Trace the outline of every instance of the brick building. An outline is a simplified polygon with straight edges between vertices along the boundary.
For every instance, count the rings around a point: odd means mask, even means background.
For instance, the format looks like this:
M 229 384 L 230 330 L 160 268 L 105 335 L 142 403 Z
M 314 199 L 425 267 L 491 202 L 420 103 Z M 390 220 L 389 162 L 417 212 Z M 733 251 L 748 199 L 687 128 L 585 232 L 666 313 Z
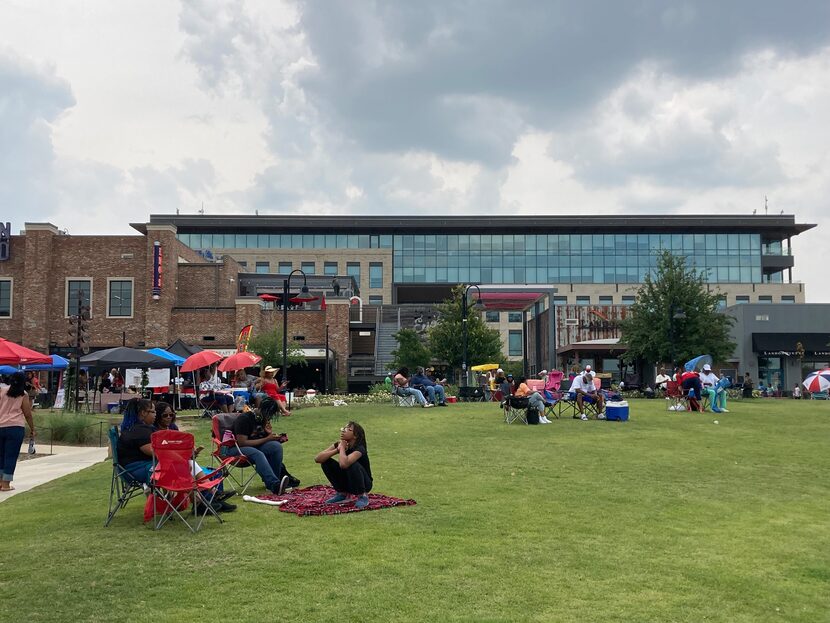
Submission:
M 41 352 L 64 352 L 69 345 L 69 317 L 77 311 L 78 292 L 91 309 L 89 346 L 93 350 L 123 345 L 138 348 L 164 347 L 179 339 L 209 349 L 234 349 L 239 329 L 250 323 L 255 335 L 282 327 L 282 311 L 262 302 L 257 296 L 259 288 L 249 282 L 247 291 L 241 296 L 240 281 L 246 270 L 228 254 L 211 261 L 177 240 L 175 226 L 147 224 L 144 235 L 116 236 L 68 236 L 49 223 L 27 223 L 22 234 L 9 238 L 9 258 L 0 263 L 0 283 L 6 297 L 5 313 L 0 315 L 0 335 Z M 326 333 L 335 373 L 346 370 L 349 346 L 349 288 L 338 296 L 312 281 L 311 292 L 327 299 L 324 307 L 320 301 L 289 310 L 288 333 L 312 360 L 325 358 Z M 155 246 L 160 247 L 160 283 L 155 283 Z M 291 283 L 295 291 L 303 281 L 295 278 Z

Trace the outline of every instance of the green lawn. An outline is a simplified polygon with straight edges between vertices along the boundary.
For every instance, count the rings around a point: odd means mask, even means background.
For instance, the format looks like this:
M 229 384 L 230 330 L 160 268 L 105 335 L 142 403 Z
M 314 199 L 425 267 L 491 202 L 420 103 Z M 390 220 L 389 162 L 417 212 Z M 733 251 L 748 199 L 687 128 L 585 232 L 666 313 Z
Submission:
M 104 529 L 110 470 L 106 463 L 0 503 L 0 621 L 325 621 L 792 621 L 830 621 L 830 403 L 777 400 L 732 401 L 730 415 L 666 413 L 664 400 L 632 402 L 632 420 L 626 423 L 562 420 L 546 426 L 504 425 L 495 405 L 454 405 L 445 409 L 398 409 L 378 405 L 300 410 L 277 426 L 290 434 L 285 449 L 287 467 L 307 485 L 324 481 L 312 455 L 336 438 L 339 426 L 354 418 L 366 427 L 377 492 L 417 499 L 416 506 L 328 517 L 299 517 L 245 502 L 221 526 L 211 521 L 197 536 L 176 524 L 155 532 L 141 524 L 142 503 L 136 499 Z M 207 442 L 207 427 L 199 422 L 196 436 Z

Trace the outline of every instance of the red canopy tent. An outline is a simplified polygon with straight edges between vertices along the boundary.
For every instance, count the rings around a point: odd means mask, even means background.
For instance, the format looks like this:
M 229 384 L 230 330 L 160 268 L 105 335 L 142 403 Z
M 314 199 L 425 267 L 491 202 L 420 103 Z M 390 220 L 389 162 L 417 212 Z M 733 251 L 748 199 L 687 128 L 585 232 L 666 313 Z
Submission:
M 51 356 L 40 353 L 0 337 L 0 365 L 11 365 L 16 366 L 34 364 L 52 364 Z

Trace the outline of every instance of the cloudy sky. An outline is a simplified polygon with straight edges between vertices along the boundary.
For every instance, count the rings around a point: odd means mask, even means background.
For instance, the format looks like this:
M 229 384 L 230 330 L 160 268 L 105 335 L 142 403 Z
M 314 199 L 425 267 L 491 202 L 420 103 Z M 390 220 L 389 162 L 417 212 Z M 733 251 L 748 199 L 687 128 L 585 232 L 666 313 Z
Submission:
M 795 239 L 796 279 L 805 282 L 808 302 L 830 302 L 830 283 L 823 268 L 830 218 L 830 4 L 826 0 L 616 1 L 427 0 L 282 2 L 266 0 L 240 2 L 149 0 L 139 2 L 4 0 L 0 4 L 0 217 L 17 231 L 24 221 L 49 221 L 74 233 L 131 233 L 127 223 L 146 220 L 150 213 L 241 213 L 468 214 L 697 213 L 763 214 L 766 196 L 770 214 L 785 213 L 820 227 Z

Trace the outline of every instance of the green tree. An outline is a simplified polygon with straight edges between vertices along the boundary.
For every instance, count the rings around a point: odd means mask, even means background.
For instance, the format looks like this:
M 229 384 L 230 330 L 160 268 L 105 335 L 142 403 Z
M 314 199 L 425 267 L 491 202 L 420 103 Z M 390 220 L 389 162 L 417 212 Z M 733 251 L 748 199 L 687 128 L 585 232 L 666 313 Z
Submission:
M 432 356 L 429 348 L 414 329 L 405 328 L 398 331 L 394 336 L 398 344 L 398 348 L 391 352 L 393 359 L 392 364 L 396 369 L 405 366 L 414 371 L 414 368 L 428 364 Z
M 261 365 L 265 366 L 282 367 L 283 359 L 283 337 L 281 329 L 276 331 L 271 330 L 253 336 L 249 341 L 248 350 L 262 357 Z M 303 354 L 302 347 L 294 341 L 288 341 L 288 347 L 287 354 L 289 365 L 305 365 L 307 362 Z
M 730 339 L 729 330 L 734 318 L 718 311 L 721 293 L 708 291 L 703 273 L 687 266 L 685 257 L 673 255 L 664 249 L 659 255 L 654 274 L 647 274 L 627 317 L 621 323 L 621 341 L 629 348 L 623 358 L 630 363 L 638 359 L 654 363 L 673 360 L 682 363 L 698 355 L 709 354 L 716 361 L 725 361 L 733 352 L 735 345 Z
M 435 358 L 446 362 L 454 369 L 461 369 L 463 356 L 462 335 L 462 300 L 465 286 L 458 286 L 453 289 L 451 298 L 437 306 L 439 317 L 428 333 L 430 350 Z M 468 366 L 500 361 L 502 345 L 499 331 L 488 327 L 477 310 L 470 309 L 467 315 Z

